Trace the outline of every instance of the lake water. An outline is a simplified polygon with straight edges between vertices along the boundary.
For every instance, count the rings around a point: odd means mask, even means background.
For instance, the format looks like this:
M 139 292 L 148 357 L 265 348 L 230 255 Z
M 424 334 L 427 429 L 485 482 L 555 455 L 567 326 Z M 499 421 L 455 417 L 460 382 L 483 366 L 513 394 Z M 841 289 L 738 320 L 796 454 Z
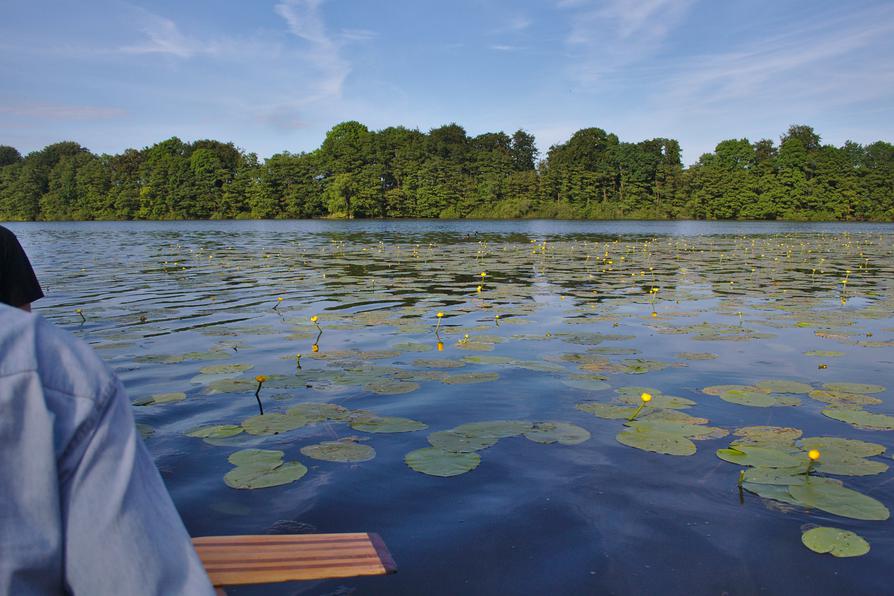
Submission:
M 825 475 L 873 499 L 870 508 L 894 508 L 894 430 L 885 430 L 894 402 L 894 225 L 688 222 L 424 221 L 268 221 L 262 222 L 153 222 L 8 224 L 26 246 L 48 296 L 35 306 L 43 316 L 91 343 L 125 382 L 146 441 L 191 534 L 372 531 L 381 534 L 400 568 L 395 576 L 289 584 L 270 589 L 230 588 L 230 594 L 755 594 L 890 594 L 894 544 L 891 520 L 856 519 L 848 491 L 843 512 L 821 494 L 810 508 L 801 488 Z M 806 464 L 807 437 L 835 437 L 875 443 L 860 458 L 824 442 L 814 476 L 738 488 L 739 466 L 715 454 L 735 441 L 748 457 L 763 458 L 736 429 L 766 425 L 798 429 L 784 439 L 759 441 L 773 471 L 784 456 Z M 429 435 L 469 423 L 495 420 L 527 421 L 475 446 L 481 463 L 466 473 L 441 478 L 430 463 L 408 467 L 406 455 L 429 446 Z M 234 488 L 225 483 L 231 454 L 244 449 L 277 450 L 308 468 L 303 478 L 268 488 Z M 807 550 L 800 537 L 813 524 L 855 531 L 872 545 L 865 556 L 841 559 Z M 334 441 L 374 448 L 375 458 L 355 462 L 323 461 L 302 453 L 301 448 Z M 351 411 L 320 421 L 281 415 L 304 403 L 334 403 Z M 383 416 L 407 418 L 428 426 L 405 432 L 372 432 Z M 252 432 L 206 439 L 186 434 L 215 425 L 241 425 Z M 441 450 L 458 470 L 474 466 L 472 448 Z M 645 391 L 655 397 L 629 427 L 626 413 Z M 260 393 L 266 416 L 259 423 L 255 375 L 268 376 Z M 283 423 L 277 435 L 262 428 L 272 420 Z M 692 455 L 657 453 L 669 444 Z

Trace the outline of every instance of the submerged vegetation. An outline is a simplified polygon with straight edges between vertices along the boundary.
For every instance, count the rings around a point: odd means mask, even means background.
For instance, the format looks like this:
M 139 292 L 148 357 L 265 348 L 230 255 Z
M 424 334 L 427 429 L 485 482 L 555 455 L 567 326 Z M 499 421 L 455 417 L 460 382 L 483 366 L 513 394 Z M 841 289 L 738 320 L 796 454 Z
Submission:
M 524 131 L 488 133 L 470 137 L 460 125 L 451 124 L 423 132 L 396 126 L 373 132 L 354 120 L 332 127 L 319 149 L 308 153 L 281 153 L 262 161 L 230 144 L 207 139 L 186 143 L 175 137 L 139 150 L 129 149 L 118 155 L 96 155 L 74 142 L 56 143 L 22 157 L 14 147 L 0 146 L 0 220 L 73 220 L 416 217 L 421 218 L 581 218 L 872 220 L 894 220 L 894 145 L 881 141 L 864 146 L 849 141 L 840 147 L 824 144 L 810 126 L 793 125 L 776 145 L 772 140 L 726 139 L 688 168 L 683 167 L 679 142 L 663 137 L 631 143 L 599 128 L 579 129 L 567 142 L 551 146 L 539 161 L 534 136 Z

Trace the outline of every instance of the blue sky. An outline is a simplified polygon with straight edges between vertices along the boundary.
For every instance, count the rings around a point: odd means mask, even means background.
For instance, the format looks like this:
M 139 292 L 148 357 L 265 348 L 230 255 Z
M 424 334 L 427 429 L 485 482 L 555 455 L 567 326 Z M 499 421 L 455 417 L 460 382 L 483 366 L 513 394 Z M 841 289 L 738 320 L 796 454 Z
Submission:
M 894 141 L 894 3 L 887 1 L 550 0 L 540 1 L 480 0 L 273 0 L 162 0 L 126 2 L 114 0 L 3 0 L 0 7 L 0 140 L 26 153 L 58 140 L 76 140 L 96 152 L 116 153 L 128 147 L 142 147 L 175 135 L 187 141 L 207 137 L 231 142 L 264 158 L 281 151 L 299 152 L 317 148 L 331 125 L 354 118 L 375 129 L 399 124 L 424 130 L 454 121 L 471 133 L 523 128 L 535 134 L 541 152 L 583 127 L 599 126 L 627 141 L 666 136 L 680 140 L 688 164 L 726 138 L 776 138 L 792 123 L 812 124 L 827 143 Z

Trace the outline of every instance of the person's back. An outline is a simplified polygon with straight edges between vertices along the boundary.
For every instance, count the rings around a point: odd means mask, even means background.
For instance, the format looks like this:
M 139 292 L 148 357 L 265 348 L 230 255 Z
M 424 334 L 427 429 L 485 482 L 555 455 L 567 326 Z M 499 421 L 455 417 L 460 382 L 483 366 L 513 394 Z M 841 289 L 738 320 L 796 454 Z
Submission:
M 130 406 L 119 380 L 87 346 L 34 315 L 0 304 L 0 529 L 0 594 L 43 594 L 66 593 L 100 595 L 166 594 L 213 594 L 213 590 L 160 477 L 135 428 Z

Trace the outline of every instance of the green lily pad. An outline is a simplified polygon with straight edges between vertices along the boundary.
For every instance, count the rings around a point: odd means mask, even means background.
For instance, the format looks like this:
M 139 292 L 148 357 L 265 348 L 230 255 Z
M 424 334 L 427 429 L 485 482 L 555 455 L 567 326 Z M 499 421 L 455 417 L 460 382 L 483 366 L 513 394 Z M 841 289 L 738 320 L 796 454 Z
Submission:
M 466 453 L 478 451 L 489 447 L 493 445 L 498 441 L 497 437 L 469 435 L 453 430 L 451 431 L 442 431 L 431 433 L 428 437 L 429 443 L 434 447 L 447 451 L 458 453 Z
M 635 407 L 595 402 L 576 403 L 575 408 L 581 411 L 589 413 L 605 419 L 627 419 L 637 411 Z
M 382 380 L 364 384 L 364 389 L 371 392 L 384 395 L 392 395 L 409 393 L 419 389 L 420 385 L 418 383 L 395 380 Z
M 772 380 L 762 380 L 755 383 L 756 387 L 767 392 L 774 393 L 805 394 L 809 393 L 814 388 L 809 385 L 804 383 L 788 380 Z
M 825 511 L 840 516 L 863 520 L 886 520 L 890 515 L 888 509 L 881 503 L 873 498 L 843 486 L 840 482 L 829 478 L 811 477 L 807 483 L 788 487 L 789 493 L 803 505 Z
M 646 404 L 646 408 L 685 409 L 697 404 L 696 402 L 685 398 L 661 394 L 652 394 L 652 400 Z M 637 406 L 642 403 L 641 394 L 636 395 L 622 394 L 617 398 L 619 403 Z
M 806 468 L 807 458 L 799 456 L 791 452 L 773 448 L 749 445 L 736 444 L 738 446 L 722 449 L 717 449 L 716 454 L 719 458 L 734 464 L 747 466 L 777 468 L 792 468 L 800 465 Z
M 799 506 L 803 505 L 789 494 L 788 486 L 768 484 L 744 482 L 742 486 L 746 490 L 763 498 L 778 501 L 792 505 Z
M 708 395 L 719 396 L 729 391 L 758 391 L 757 387 L 745 385 L 727 384 L 729 385 L 716 385 L 703 388 L 702 392 Z
M 564 445 L 573 445 L 581 443 L 589 439 L 591 435 L 587 430 L 573 424 L 562 422 L 540 422 L 534 424 L 532 429 L 523 433 L 525 437 L 534 442 L 545 444 L 558 443 Z
M 431 447 L 414 450 L 405 456 L 405 462 L 412 470 L 428 475 L 442 477 L 451 477 L 466 473 L 477 468 L 480 463 L 480 456 L 476 453 L 458 453 Z
M 869 552 L 870 546 L 868 542 L 860 536 L 852 531 L 829 527 L 815 527 L 802 533 L 802 543 L 812 551 L 822 554 L 831 554 L 836 557 L 852 557 L 861 556 Z
M 468 423 L 455 427 L 453 431 L 470 437 L 491 438 L 499 439 L 517 436 L 532 429 L 533 425 L 531 422 L 522 420 L 494 420 L 492 421 L 487 421 Z
M 421 422 L 406 418 L 396 417 L 362 416 L 351 420 L 350 426 L 355 430 L 372 433 L 394 433 L 411 432 L 425 429 L 429 426 Z
M 638 419 L 626 422 L 625 426 L 649 432 L 659 432 L 679 435 L 689 439 L 696 439 L 722 438 L 730 434 L 724 429 L 698 424 L 692 424 L 685 422 L 647 418 L 643 419 Z
M 707 352 L 680 352 L 675 354 L 675 356 L 682 359 L 698 361 L 713 360 L 718 358 L 718 354 Z
M 799 445 L 805 450 L 814 449 L 818 449 L 824 452 L 831 450 L 845 452 L 854 456 L 861 457 L 870 457 L 880 455 L 884 453 L 886 449 L 883 445 L 859 440 L 836 437 L 808 437 L 799 441 Z
M 136 428 L 140 435 L 143 439 L 147 439 L 155 434 L 155 429 L 151 426 L 146 424 L 136 423 Z
M 281 464 L 284 452 L 276 450 L 247 449 L 235 452 L 228 457 L 228 461 L 235 466 L 251 466 L 272 469 Z
M 812 350 L 804 353 L 805 355 L 815 357 L 840 357 L 844 355 L 844 352 L 829 350 Z
M 838 391 L 820 390 L 814 390 L 809 393 L 809 397 L 815 400 L 826 403 L 846 408 L 854 406 L 882 404 L 882 400 L 873 396 L 859 393 L 850 393 Z
M 749 483 L 758 484 L 765 484 L 787 486 L 802 484 L 806 481 L 807 477 L 806 472 L 806 466 L 796 466 L 794 467 L 779 468 L 759 467 L 750 467 L 745 470 L 744 481 Z
M 759 391 L 732 389 L 726 391 L 719 395 L 721 399 L 730 403 L 754 407 L 796 406 L 800 404 L 800 400 L 798 398 L 782 396 L 777 396 Z
M 781 444 L 787 446 L 802 436 L 802 431 L 798 429 L 789 427 L 763 426 L 751 426 L 736 429 L 733 433 L 735 436 L 740 437 L 742 442 L 765 444 Z
M 291 483 L 301 478 L 307 473 L 308 469 L 299 462 L 285 462 L 272 469 L 252 466 L 237 466 L 224 476 L 225 483 L 232 488 L 241 489 L 254 489 L 267 488 Z
M 446 384 L 471 384 L 496 381 L 501 377 L 498 373 L 491 373 L 479 372 L 477 373 L 464 373 L 449 375 L 443 378 L 442 382 Z
M 688 456 L 696 453 L 696 446 L 692 441 L 678 434 L 649 430 L 645 428 L 633 427 L 616 434 L 616 440 L 625 445 L 647 451 L 664 454 L 680 456 Z
M 251 364 L 241 364 L 234 363 L 230 364 L 223 364 L 206 366 L 200 369 L 200 373 L 207 375 L 213 375 L 236 374 L 252 369 L 255 366 Z
M 414 366 L 426 368 L 447 369 L 461 368 L 466 365 L 462 361 L 447 359 L 417 359 L 413 361 Z
M 186 399 L 186 394 L 182 392 L 172 392 L 170 393 L 166 393 L 156 394 L 146 398 L 139 399 L 134 401 L 132 405 L 139 406 L 147 406 L 182 401 Z
M 860 409 L 851 409 L 827 408 L 822 410 L 822 414 L 828 417 L 845 422 L 859 428 L 863 428 L 875 430 L 894 430 L 894 417 L 887 415 L 868 412 Z
M 827 383 L 822 386 L 827 390 L 849 393 L 868 394 L 879 393 L 884 391 L 886 387 L 879 385 L 855 383 Z
M 372 447 L 351 441 L 331 441 L 303 447 L 300 450 L 302 454 L 313 459 L 325 461 L 350 463 L 366 461 L 373 459 L 377 453 Z
M 253 380 L 238 378 L 223 378 L 212 382 L 206 385 L 205 389 L 205 393 L 209 395 L 214 395 L 224 393 L 254 393 L 257 388 L 258 383 Z
M 228 438 L 242 433 L 244 429 L 240 426 L 234 425 L 216 425 L 212 426 L 199 427 L 187 433 L 187 436 L 201 438 Z
M 413 342 L 405 342 L 396 344 L 390 347 L 394 350 L 402 353 L 411 352 L 428 352 L 433 350 L 433 346 L 427 343 Z
M 287 414 L 293 417 L 306 419 L 309 422 L 319 422 L 327 420 L 333 420 L 340 421 L 347 420 L 351 414 L 351 410 L 337 404 L 308 402 L 296 405 L 287 410 Z

